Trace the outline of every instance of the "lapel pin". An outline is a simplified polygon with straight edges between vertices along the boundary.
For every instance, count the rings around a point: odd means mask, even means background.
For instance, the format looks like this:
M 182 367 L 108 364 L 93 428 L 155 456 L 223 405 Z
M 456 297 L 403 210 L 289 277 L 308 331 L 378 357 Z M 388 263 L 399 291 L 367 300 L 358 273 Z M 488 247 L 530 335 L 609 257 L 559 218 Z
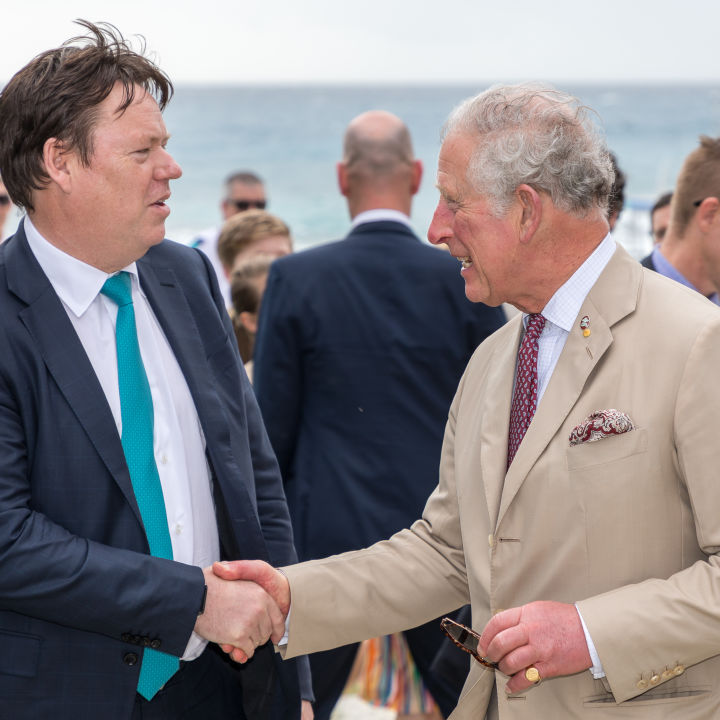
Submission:
M 590 323 L 589 317 L 586 315 L 581 319 L 580 323 L 580 327 L 582 331 L 583 336 L 586 337 L 590 336 L 591 332 L 589 327 Z

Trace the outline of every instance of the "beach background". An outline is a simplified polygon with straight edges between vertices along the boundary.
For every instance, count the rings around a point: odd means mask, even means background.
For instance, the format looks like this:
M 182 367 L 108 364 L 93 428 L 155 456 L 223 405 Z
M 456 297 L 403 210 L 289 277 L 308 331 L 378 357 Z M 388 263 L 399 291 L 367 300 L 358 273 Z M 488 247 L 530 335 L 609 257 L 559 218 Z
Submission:
M 418 0 L 365 0 L 361 4 L 322 0 L 269 0 L 265 4 L 236 0 L 158 0 L 150 4 L 144 0 L 33 0 L 13 6 L 0 23 L 0 85 L 36 54 L 84 31 L 72 21 L 76 18 L 113 22 L 137 48 L 143 36 L 148 53 L 171 76 L 177 91 L 165 114 L 172 137 L 169 146 L 185 173 L 173 186 L 167 236 L 187 243 L 199 231 L 219 223 L 223 179 L 233 170 L 252 169 L 266 179 L 271 210 L 290 224 L 298 250 L 344 236 L 348 226 L 346 206 L 336 187 L 335 172 L 345 126 L 356 114 L 375 107 L 395 112 L 407 122 L 426 172 L 412 217 L 417 234 L 424 238 L 437 198 L 434 183 L 441 125 L 454 105 L 496 82 L 542 81 L 572 92 L 597 111 L 599 121 L 628 178 L 625 208 L 615 237 L 638 258 L 650 248 L 648 208 L 659 194 L 671 189 L 684 157 L 696 147 L 699 134 L 720 135 L 720 66 L 716 58 L 720 3 L 715 0 L 607 0 L 601 5 L 562 0 L 546 4 L 522 0 L 506 5 L 465 0 L 446 0 L 440 5 Z
M 419 236 L 424 238 L 437 200 L 435 177 L 442 125 L 452 106 L 492 84 L 488 81 L 469 85 L 373 85 L 359 86 L 317 85 L 221 87 L 179 86 L 164 116 L 172 136 L 169 147 L 185 173 L 172 187 L 171 214 L 167 223 L 168 237 L 185 242 L 198 231 L 220 221 L 219 203 L 224 176 L 236 169 L 253 169 L 267 181 L 270 209 L 290 224 L 298 249 L 340 238 L 348 229 L 347 207 L 336 186 L 335 164 L 341 155 L 343 131 L 353 116 L 373 107 L 395 112 L 406 121 L 412 133 L 416 154 L 424 163 L 425 177 L 413 209 L 413 223 Z M 685 156 L 696 147 L 699 134 L 720 135 L 720 83 L 696 85 L 564 85 L 597 112 L 597 122 L 604 128 L 610 146 L 627 176 L 626 206 L 616 231 L 617 238 L 638 258 L 650 248 L 648 209 L 659 194 L 671 189 Z
M 342 237 L 349 226 L 346 203 L 337 190 L 335 164 L 341 158 L 343 131 L 353 116 L 372 108 L 386 109 L 401 116 L 410 127 L 416 154 L 424 163 L 424 179 L 414 204 L 412 219 L 417 234 L 424 239 L 438 198 L 435 183 L 441 126 L 450 111 L 459 101 L 490 86 L 491 80 L 471 84 L 421 85 L 328 85 L 318 84 L 225 86 L 177 84 L 175 95 L 164 114 L 171 137 L 168 147 L 183 169 L 183 176 L 172 184 L 171 213 L 166 225 L 168 238 L 189 243 L 199 231 L 219 223 L 224 178 L 233 170 L 250 169 L 260 174 L 268 184 L 269 210 L 283 218 L 291 228 L 297 250 Z M 625 190 L 626 204 L 614 235 L 635 257 L 641 258 L 651 247 L 648 210 L 658 195 L 671 189 L 685 156 L 695 148 L 700 134 L 720 135 L 720 82 L 713 84 L 565 84 L 560 87 L 572 92 L 595 111 L 597 120 L 628 179 Z

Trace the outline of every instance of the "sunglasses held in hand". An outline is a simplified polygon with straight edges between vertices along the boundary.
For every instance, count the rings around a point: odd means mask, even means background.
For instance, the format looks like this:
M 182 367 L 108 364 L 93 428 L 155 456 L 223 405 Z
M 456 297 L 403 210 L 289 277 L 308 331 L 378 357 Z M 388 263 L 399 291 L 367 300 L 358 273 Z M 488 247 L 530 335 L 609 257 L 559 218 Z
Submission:
M 480 637 L 476 632 L 462 624 L 456 622 L 450 618 L 446 617 L 441 620 L 441 628 L 452 641 L 460 648 L 471 655 L 482 665 L 487 668 L 494 670 L 498 669 L 498 664 L 481 656 L 478 651 Z

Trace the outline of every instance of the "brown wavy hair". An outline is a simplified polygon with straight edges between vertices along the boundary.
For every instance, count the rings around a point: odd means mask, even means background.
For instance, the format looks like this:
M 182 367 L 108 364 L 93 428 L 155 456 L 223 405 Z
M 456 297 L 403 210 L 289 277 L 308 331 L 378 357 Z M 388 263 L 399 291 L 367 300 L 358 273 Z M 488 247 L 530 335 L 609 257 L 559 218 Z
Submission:
M 114 26 L 107 23 L 94 24 L 84 19 L 75 22 L 89 30 L 89 35 L 71 38 L 60 47 L 43 52 L 15 74 L 0 95 L 0 167 L 6 187 L 16 205 L 33 211 L 32 192 L 46 187 L 50 180 L 43 166 L 43 149 L 47 139 L 56 138 L 63 143 L 66 151 L 76 151 L 84 166 L 89 166 L 93 155 L 93 133 L 99 106 L 119 83 L 123 88 L 123 101 L 116 111 L 121 114 L 133 101 L 138 86 L 152 95 L 162 111 L 173 94 L 173 86 L 167 75 L 143 55 L 145 48 L 143 39 L 140 53 L 134 51 Z

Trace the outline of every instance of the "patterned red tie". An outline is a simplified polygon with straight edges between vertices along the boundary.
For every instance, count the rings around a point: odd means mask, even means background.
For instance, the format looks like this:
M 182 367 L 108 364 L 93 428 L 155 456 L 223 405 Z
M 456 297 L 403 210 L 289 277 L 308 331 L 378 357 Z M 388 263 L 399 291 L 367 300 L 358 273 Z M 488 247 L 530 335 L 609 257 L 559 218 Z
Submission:
M 545 325 L 545 318 L 540 314 L 531 314 L 528 318 L 527 328 L 519 349 L 516 377 L 511 409 L 508 443 L 507 466 L 509 468 L 536 410 L 538 385 L 537 366 L 539 343 L 539 338 Z

